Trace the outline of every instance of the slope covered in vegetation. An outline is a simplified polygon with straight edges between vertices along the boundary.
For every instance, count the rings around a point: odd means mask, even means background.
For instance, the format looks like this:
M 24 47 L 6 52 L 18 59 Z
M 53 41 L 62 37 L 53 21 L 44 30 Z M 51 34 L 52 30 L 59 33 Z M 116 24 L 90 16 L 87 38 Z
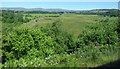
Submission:
M 5 25 L 9 25 L 10 27 L 10 29 L 9 30 L 5 31 L 9 28 L 7 26 L 6 29 L 3 27 L 4 32 L 2 36 L 3 40 L 2 38 L 2 67 L 48 67 L 46 66 L 55 67 L 61 67 L 59 66 L 66 67 L 94 67 L 102 65 L 117 60 L 116 56 L 118 56 L 118 48 L 119 44 L 118 31 L 118 19 L 114 17 L 110 18 L 111 17 L 107 17 L 105 18 L 96 20 L 96 22 L 94 23 L 87 23 L 85 26 L 84 30 L 81 31 L 78 37 L 75 38 L 73 34 L 67 31 L 67 29 L 65 29 L 63 21 L 61 19 L 57 19 L 53 21 L 50 25 L 47 25 L 47 27 L 43 27 L 41 24 L 33 23 L 36 25 L 28 25 L 30 24 L 28 21 L 28 24 L 22 24 L 16 25 L 16 23 L 11 24 L 9 23 L 2 23 Z M 78 18 L 78 20 L 81 19 L 82 21 L 82 18 Z M 68 18 L 70 17 L 68 14 Z

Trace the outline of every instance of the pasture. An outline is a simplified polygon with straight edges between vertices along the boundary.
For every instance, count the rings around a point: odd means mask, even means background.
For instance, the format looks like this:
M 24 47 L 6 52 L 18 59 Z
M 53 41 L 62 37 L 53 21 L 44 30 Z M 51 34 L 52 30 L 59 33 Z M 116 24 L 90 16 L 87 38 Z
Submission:
M 40 25 L 44 27 L 46 27 L 47 24 L 51 24 L 56 20 L 60 20 L 63 27 L 71 33 L 75 35 L 76 38 L 84 28 L 85 28 L 86 24 L 92 23 L 96 23 L 97 22 L 101 19 L 103 18 L 103 17 L 96 15 L 84 15 L 70 14 L 61 15 L 58 17 L 38 17 L 39 16 L 54 16 L 58 14 L 30 14 L 34 17 L 37 16 L 38 18 L 34 19 L 27 23 L 24 24 L 31 26 L 38 25 Z

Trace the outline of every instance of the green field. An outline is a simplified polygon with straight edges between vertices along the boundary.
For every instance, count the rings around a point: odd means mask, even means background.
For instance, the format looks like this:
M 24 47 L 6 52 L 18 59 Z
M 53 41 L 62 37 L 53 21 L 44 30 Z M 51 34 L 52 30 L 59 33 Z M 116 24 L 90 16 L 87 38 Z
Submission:
M 84 29 L 86 24 L 91 23 L 96 23 L 97 22 L 102 18 L 104 18 L 97 15 L 75 15 L 69 14 L 67 15 L 60 15 L 60 17 L 55 17 L 57 18 L 53 17 L 39 17 L 33 20 L 32 20 L 28 23 L 26 23 L 27 25 L 32 26 L 36 25 L 40 25 L 44 27 L 46 27 L 47 24 L 51 24 L 56 20 L 61 20 L 61 22 L 64 28 L 70 32 L 71 33 L 72 33 L 77 37 L 79 33 L 80 35 L 80 32 Z M 57 14 L 31 14 L 33 16 L 40 16 L 38 15 L 42 16 L 46 16 L 47 15 L 47 16 L 52 15 L 50 16 L 54 15 L 53 16 Z M 37 22 L 34 21 L 38 20 L 37 21 Z M 98 20 L 98 21 L 94 21 L 97 20 Z

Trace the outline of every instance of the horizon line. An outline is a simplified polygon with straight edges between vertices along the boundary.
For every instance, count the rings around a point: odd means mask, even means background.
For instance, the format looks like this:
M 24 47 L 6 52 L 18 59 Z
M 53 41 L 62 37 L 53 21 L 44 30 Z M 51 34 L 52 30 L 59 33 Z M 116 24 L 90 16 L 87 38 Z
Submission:
M 68 10 L 74 10 L 78 11 L 83 10 L 92 10 L 103 9 L 103 8 L 99 8 L 91 9 L 71 9 L 59 8 L 47 8 L 35 7 L 28 7 L 30 8 L 26 7 L 0 7 L 3 8 L 19 8 L 32 9 L 36 8 L 47 9 L 55 9 Z M 104 8 L 105 9 L 119 9 L 117 8 Z

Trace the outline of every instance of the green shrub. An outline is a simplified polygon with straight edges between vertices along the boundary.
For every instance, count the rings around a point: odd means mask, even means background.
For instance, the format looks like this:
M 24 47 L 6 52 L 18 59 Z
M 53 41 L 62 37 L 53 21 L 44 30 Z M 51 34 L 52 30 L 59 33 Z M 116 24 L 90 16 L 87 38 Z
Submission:
M 70 53 L 74 51 L 76 47 L 76 42 L 74 36 L 66 31 L 61 25 L 62 24 L 61 20 L 57 20 L 51 25 L 53 26 L 49 26 L 47 30 L 47 32 L 45 28 L 44 30 L 46 31 L 48 36 L 51 36 L 57 44 L 55 45 L 56 51 L 56 53 L 62 53 L 66 52 Z
M 2 23 L 2 34 L 7 34 L 7 33 L 12 31 L 13 29 L 13 27 L 16 27 L 22 24 L 20 23 Z
M 100 60 L 102 59 L 98 56 L 102 54 L 107 56 L 112 54 L 110 53 L 112 52 L 116 53 L 115 52 L 118 48 L 119 44 L 119 40 L 117 30 L 118 27 L 117 26 L 118 23 L 113 20 L 112 22 L 110 19 L 106 19 L 104 23 L 104 19 L 102 22 L 103 23 L 98 23 L 88 24 L 85 30 L 80 34 L 78 38 L 77 45 L 78 53 L 80 53 L 80 55 L 84 56 L 85 59 L 86 55 L 88 57 L 92 60 L 95 61 L 98 59 Z M 96 47 L 98 48 L 95 48 Z
M 3 55 L 3 59 L 4 61 L 8 59 L 14 58 L 18 58 L 17 59 L 25 55 L 33 56 L 31 55 L 33 55 L 37 57 L 39 56 L 40 57 L 44 57 L 54 53 L 54 46 L 55 42 L 53 42 L 53 40 L 50 36 L 46 36 L 46 34 L 41 32 L 40 29 L 29 28 L 25 27 L 26 28 L 22 27 L 17 27 L 19 28 L 14 28 L 13 32 L 9 33 L 5 35 L 3 35 L 2 44 Z
M 79 35 L 78 40 L 79 38 L 78 42 L 78 46 L 87 45 L 89 45 L 91 42 L 94 43 L 94 44 L 99 46 L 108 44 L 111 45 L 116 45 L 118 42 L 119 41 L 117 32 L 116 28 L 117 30 L 117 23 L 112 22 L 108 22 L 104 23 L 105 22 L 101 23 L 89 24 L 86 28 L 88 29 L 86 29 Z

